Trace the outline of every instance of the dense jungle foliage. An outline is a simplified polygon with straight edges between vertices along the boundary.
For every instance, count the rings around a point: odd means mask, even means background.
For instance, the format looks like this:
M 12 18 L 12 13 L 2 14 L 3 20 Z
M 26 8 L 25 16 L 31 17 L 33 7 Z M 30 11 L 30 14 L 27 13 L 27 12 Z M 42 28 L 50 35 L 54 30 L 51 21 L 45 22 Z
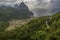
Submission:
M 0 31 L 0 40 L 60 40 L 60 12 L 59 12 L 54 15 L 50 16 L 46 16 L 38 18 L 32 20 L 26 24 L 21 26 L 22 27 L 15 27 L 17 28 L 11 31 Z M 3 29 L 4 30 L 6 26 L 7 28 L 8 24 L 9 23 L 3 22 L 1 23 L 0 24 L 0 30 Z M 1 29 L 1 27 L 2 27 L 2 28 Z

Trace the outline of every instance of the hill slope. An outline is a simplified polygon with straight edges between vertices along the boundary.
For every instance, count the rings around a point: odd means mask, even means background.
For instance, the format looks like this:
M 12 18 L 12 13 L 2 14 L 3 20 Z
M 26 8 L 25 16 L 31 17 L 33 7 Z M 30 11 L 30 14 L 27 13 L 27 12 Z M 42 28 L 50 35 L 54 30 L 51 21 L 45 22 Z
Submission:
M 16 27 L 16 29 L 12 31 L 8 32 L 10 31 L 1 32 L 0 35 L 0 40 L 60 40 L 60 12 L 52 16 L 48 16 L 37 18 L 32 20 L 26 24 L 19 27 Z
M 17 8 L 8 6 L 4 6 L 4 5 L 0 7 L 0 21 L 3 20 L 5 21 L 6 19 L 6 21 L 14 19 L 22 19 L 31 18 L 29 17 L 33 16 L 33 14 L 26 5 L 22 2 Z

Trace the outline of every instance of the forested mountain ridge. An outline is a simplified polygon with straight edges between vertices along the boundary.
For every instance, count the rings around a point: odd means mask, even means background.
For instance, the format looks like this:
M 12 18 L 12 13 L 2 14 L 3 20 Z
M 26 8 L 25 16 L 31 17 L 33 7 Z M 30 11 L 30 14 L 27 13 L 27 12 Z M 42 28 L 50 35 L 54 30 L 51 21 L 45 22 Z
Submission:
M 31 20 L 26 24 L 19 27 L 18 26 L 16 27 L 17 28 L 11 31 L 5 31 L 5 30 L 3 32 L 0 32 L 0 40 L 60 40 L 60 12 L 57 13 L 51 16 L 43 16 L 43 17 L 35 18 L 35 19 Z M 2 24 L 4 24 L 2 23 Z M 1 25 L 1 24 L 0 24 Z M 6 24 L 5 25 L 6 25 Z M 0 26 L 1 27 L 1 26 Z M 3 27 L 2 28 L 3 28 Z
M 29 17 L 33 16 L 33 14 L 29 9 L 27 6 L 27 5 L 24 4 L 24 2 L 20 2 L 22 3 L 17 7 L 3 6 L 5 5 L 0 6 L 0 22 L 2 20 L 6 20 L 6 21 L 14 19 L 22 19 L 31 18 Z

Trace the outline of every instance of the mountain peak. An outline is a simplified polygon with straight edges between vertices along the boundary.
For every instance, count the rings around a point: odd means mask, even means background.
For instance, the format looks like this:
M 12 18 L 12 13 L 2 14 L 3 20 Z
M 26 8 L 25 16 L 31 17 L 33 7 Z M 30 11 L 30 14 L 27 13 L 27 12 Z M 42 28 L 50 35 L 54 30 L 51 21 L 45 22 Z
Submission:
M 23 0 L 21 3 L 22 4 L 24 4 Z
M 18 6 L 21 10 L 25 10 L 23 9 L 28 10 L 30 9 L 28 8 L 27 5 L 26 6 L 24 2 L 21 2 L 19 6 Z

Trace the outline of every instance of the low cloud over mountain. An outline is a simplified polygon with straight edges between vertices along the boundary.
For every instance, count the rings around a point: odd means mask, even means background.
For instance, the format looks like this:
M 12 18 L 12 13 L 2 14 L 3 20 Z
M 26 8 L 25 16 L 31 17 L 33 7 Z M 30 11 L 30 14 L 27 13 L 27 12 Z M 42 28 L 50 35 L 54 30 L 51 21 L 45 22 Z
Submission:
M 5 5 L 9 5 L 13 6 L 15 4 L 19 4 L 23 1 L 29 8 L 35 15 L 33 16 L 39 16 L 51 15 L 51 14 L 56 12 L 59 11 L 60 11 L 60 7 L 59 3 L 60 5 L 60 0 L 0 0 L 0 6 L 1 4 Z M 45 10 L 45 11 L 44 12 L 44 10 Z M 41 15 L 41 14 L 42 14 L 43 15 Z

